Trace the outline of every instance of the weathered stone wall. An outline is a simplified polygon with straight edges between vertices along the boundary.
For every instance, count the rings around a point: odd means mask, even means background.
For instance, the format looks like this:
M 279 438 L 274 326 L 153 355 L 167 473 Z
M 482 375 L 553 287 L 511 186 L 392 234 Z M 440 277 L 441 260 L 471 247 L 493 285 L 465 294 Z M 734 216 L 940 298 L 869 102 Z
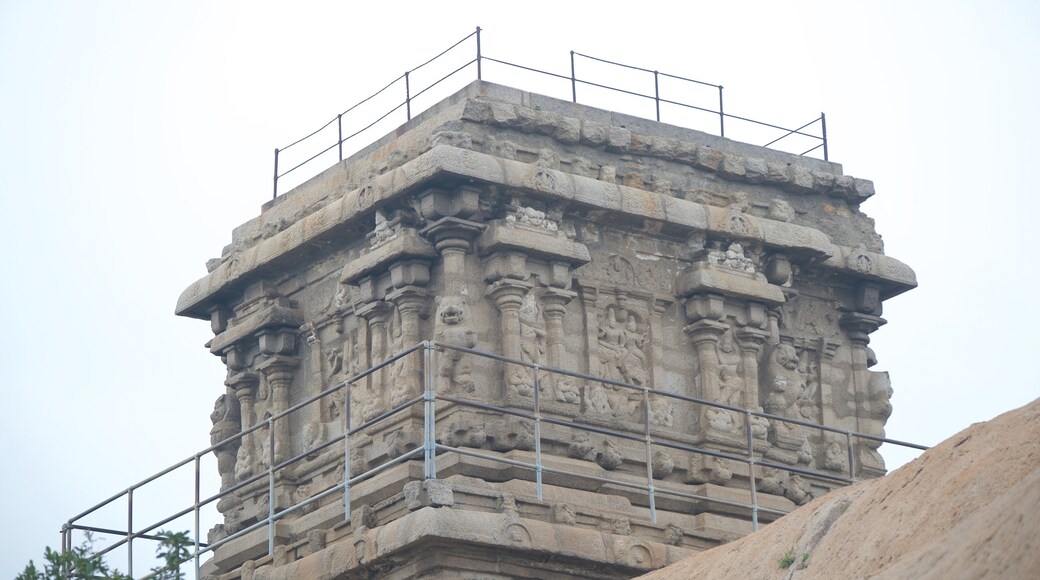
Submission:
M 696 132 L 477 82 L 360 153 L 268 204 L 259 217 L 239 227 L 221 257 L 208 263 L 210 273 L 183 292 L 176 312 L 210 320 L 215 334 L 209 349 L 228 363 L 227 389 L 214 410 L 214 442 L 251 426 L 426 339 L 469 347 L 524 361 L 879 436 L 890 411 L 888 374 L 873 372 L 868 335 L 883 323 L 880 301 L 915 286 L 913 271 L 883 253 L 882 242 L 859 205 L 874 193 L 871 182 L 843 175 L 839 165 L 755 147 Z M 615 565 L 614 575 L 650 568 L 748 531 L 747 512 L 675 497 L 658 501 L 658 524 L 646 526 L 646 495 L 561 475 L 548 481 L 556 500 L 534 501 L 530 484 L 504 491 L 498 482 L 529 481 L 532 474 L 466 456 L 450 456 L 440 464 L 454 508 L 503 513 L 502 533 L 516 539 L 518 555 L 533 550 L 531 522 L 607 535 L 619 551 L 597 557 L 577 546 L 572 567 Z M 726 451 L 746 449 L 746 414 L 660 397 L 599 382 L 541 373 L 541 413 L 642 436 L 646 416 L 656 439 Z M 342 396 L 319 401 L 277 424 L 273 436 L 261 431 L 218 454 L 225 488 L 343 433 L 345 402 Z M 647 477 L 645 444 L 556 425 L 541 427 L 541 452 L 561 470 L 621 479 Z M 438 393 L 519 409 L 533 408 L 534 371 L 448 351 L 432 360 Z M 407 463 L 357 493 L 368 514 L 337 523 L 334 503 L 285 522 L 281 544 L 317 531 L 352 530 L 355 540 L 435 501 L 406 499 Z M 535 448 L 531 421 L 441 402 L 438 406 L 438 441 L 523 459 Z M 751 426 L 756 451 L 771 461 L 841 475 L 850 472 L 844 437 L 757 417 Z M 738 499 L 748 494 L 748 465 L 654 446 L 654 485 L 711 497 Z M 421 353 L 415 353 L 356 382 L 349 402 L 352 425 L 359 425 L 422 394 Z M 421 405 L 352 437 L 350 456 L 354 475 L 396 457 L 422 443 Z M 338 483 L 344 451 L 341 443 L 298 462 L 279 482 L 277 504 L 283 507 Z M 763 504 L 786 510 L 834 487 L 830 480 L 759 467 L 754 474 Z M 260 481 L 221 501 L 227 532 L 267 516 L 266 482 Z M 884 474 L 877 445 L 861 441 L 854 457 L 857 476 Z M 239 545 L 217 553 L 214 569 L 225 572 L 260 555 Z M 352 546 L 345 569 L 366 567 L 364 542 Z M 303 558 L 308 549 L 301 544 L 282 560 Z M 604 493 L 624 505 L 600 504 Z

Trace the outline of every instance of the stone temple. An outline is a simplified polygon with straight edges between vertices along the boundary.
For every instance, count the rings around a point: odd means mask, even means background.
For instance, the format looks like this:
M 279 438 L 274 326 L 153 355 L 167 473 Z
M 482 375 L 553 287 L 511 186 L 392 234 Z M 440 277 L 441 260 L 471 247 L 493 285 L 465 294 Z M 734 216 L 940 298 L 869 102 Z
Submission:
M 886 473 L 878 448 L 891 409 L 889 376 L 875 371 L 868 335 L 883 324 L 882 301 L 916 286 L 913 270 L 883 253 L 882 240 L 859 205 L 875 193 L 872 182 L 844 175 L 840 165 L 477 81 L 365 149 L 267 204 L 259 216 L 235 229 L 232 242 L 178 301 L 177 314 L 211 321 L 209 350 L 226 361 L 228 374 L 213 414 L 213 444 L 233 438 L 216 451 L 225 496 L 217 504 L 225 520 L 208 534 L 214 552 L 201 573 L 213 578 L 393 578 L 630 577 L 738 537 L 837 486 Z

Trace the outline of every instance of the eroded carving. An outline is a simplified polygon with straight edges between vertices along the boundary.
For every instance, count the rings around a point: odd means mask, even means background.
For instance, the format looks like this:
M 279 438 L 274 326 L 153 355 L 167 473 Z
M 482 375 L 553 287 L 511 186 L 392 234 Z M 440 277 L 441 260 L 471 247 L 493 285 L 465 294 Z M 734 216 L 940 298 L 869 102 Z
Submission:
M 435 336 L 438 342 L 470 348 L 476 346 L 476 332 L 467 324 L 468 307 L 466 299 L 460 296 L 446 296 L 440 300 L 437 312 Z M 467 393 L 473 393 L 475 389 L 469 356 L 459 351 L 447 349 L 441 354 L 439 375 L 448 381 L 451 389 Z
M 210 416 L 213 425 L 210 434 L 210 442 L 214 445 L 238 434 L 241 430 L 241 421 L 238 400 L 234 397 L 224 393 L 216 400 L 213 411 Z M 241 438 L 218 447 L 214 452 L 217 458 L 218 472 L 221 478 L 221 488 L 224 489 L 233 484 L 235 473 L 236 456 L 241 444 Z

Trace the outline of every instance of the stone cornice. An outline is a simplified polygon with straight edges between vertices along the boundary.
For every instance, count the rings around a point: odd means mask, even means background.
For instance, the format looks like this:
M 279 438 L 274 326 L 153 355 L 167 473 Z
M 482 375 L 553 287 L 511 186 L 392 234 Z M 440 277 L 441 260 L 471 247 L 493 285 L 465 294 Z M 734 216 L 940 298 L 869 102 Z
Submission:
M 446 145 L 438 145 L 417 158 L 383 174 L 285 228 L 273 236 L 235 254 L 182 293 L 176 308 L 177 314 L 202 318 L 210 317 L 206 311 L 217 295 L 242 286 L 258 271 L 288 259 L 311 243 L 347 225 L 353 225 L 389 200 L 408 193 L 440 176 L 452 176 L 492 183 L 560 201 L 664 223 L 674 228 L 724 237 L 754 240 L 791 255 L 814 258 L 825 267 L 846 272 L 854 277 L 866 277 L 884 284 L 883 295 L 888 297 L 917 286 L 912 270 L 897 260 L 880 254 L 861 251 L 856 255 L 866 255 L 871 265 L 864 268 L 865 260 L 848 260 L 857 251 L 834 244 L 826 234 L 813 228 L 756 216 L 547 168 Z

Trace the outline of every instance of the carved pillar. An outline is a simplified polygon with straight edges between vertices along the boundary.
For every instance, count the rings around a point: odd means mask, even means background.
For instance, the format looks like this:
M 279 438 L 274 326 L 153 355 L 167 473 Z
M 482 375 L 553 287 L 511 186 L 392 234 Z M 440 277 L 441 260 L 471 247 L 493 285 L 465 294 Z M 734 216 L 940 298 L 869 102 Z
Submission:
M 566 312 L 566 307 L 570 300 L 575 297 L 576 293 L 556 288 L 547 288 L 542 295 L 542 302 L 547 324 L 546 337 L 548 364 L 557 367 L 563 367 L 565 363 L 565 348 L 563 318 Z
M 869 348 L 869 334 L 886 322 L 880 316 L 855 312 L 847 312 L 839 319 L 839 324 L 849 338 L 851 348 L 852 368 L 852 384 L 855 395 L 856 411 L 856 430 L 867 434 L 883 436 L 883 426 L 888 414 L 874 415 L 871 408 L 873 401 L 877 396 L 873 391 L 879 387 L 872 375 L 878 374 L 868 370 L 872 363 Z M 881 445 L 876 442 L 860 440 L 855 442 L 859 451 L 855 456 L 859 459 L 858 472 L 878 476 L 883 475 L 885 471 L 883 460 L 876 450 Z M 887 390 L 887 374 L 881 373 L 883 388 Z M 887 392 L 883 396 L 887 405 Z
M 502 352 L 505 357 L 521 359 L 520 326 L 520 316 L 519 311 L 524 295 L 533 287 L 530 283 L 509 279 L 503 279 L 488 285 L 487 295 L 493 300 L 501 315 L 501 335 Z
M 386 359 L 389 354 L 387 336 L 387 323 L 392 312 L 392 304 L 382 300 L 376 300 L 357 308 L 356 312 L 358 316 L 366 322 L 369 352 L 369 366 L 377 365 Z M 363 420 L 371 419 L 384 409 L 383 398 L 386 385 L 387 368 L 383 368 L 370 375 L 364 401 L 355 401 L 361 405 Z
M 485 225 L 480 223 L 452 217 L 445 217 L 424 228 L 420 233 L 432 241 L 436 250 L 441 254 L 445 284 L 446 295 L 453 296 L 459 296 L 463 294 L 467 278 L 465 268 L 465 256 L 471 249 L 473 239 L 485 229 Z
M 725 323 L 705 319 L 690 324 L 684 330 L 689 337 L 695 349 L 698 365 L 698 374 L 697 381 L 700 387 L 700 392 L 693 395 L 709 400 L 717 400 L 719 396 L 719 377 L 720 373 L 717 347 L 719 340 L 728 327 Z
M 254 406 L 256 389 L 259 384 L 260 377 L 257 373 L 249 371 L 231 373 L 225 382 L 226 386 L 233 390 L 239 402 L 242 430 L 244 431 L 253 426 L 255 422 Z
M 255 425 L 255 415 L 254 406 L 256 390 L 259 384 L 260 376 L 255 372 L 249 371 L 231 372 L 226 381 L 225 384 L 238 400 L 239 408 L 241 433 Z M 245 461 L 253 461 L 256 456 L 252 433 L 242 437 L 236 453 L 236 462 L 234 468 L 234 473 L 251 471 L 254 465 L 238 465 L 238 457 L 245 457 Z
M 272 417 L 289 409 L 289 391 L 295 370 L 300 364 L 298 359 L 281 355 L 270 355 L 258 365 L 258 370 L 263 373 L 271 390 L 271 405 L 270 410 Z M 283 417 L 274 421 L 274 439 L 275 447 L 272 453 L 273 457 L 272 465 L 282 462 L 290 456 L 291 445 L 289 417 Z
M 742 375 L 745 387 L 743 400 L 746 407 L 753 410 L 761 410 L 759 399 L 759 359 L 766 341 L 769 335 L 768 331 L 750 327 L 745 327 L 737 331 L 736 335 L 741 352 L 741 359 Z
M 420 317 L 425 306 L 427 292 L 422 288 L 415 286 L 408 286 L 390 292 L 387 298 L 395 304 L 400 316 L 401 346 L 408 349 L 421 341 Z M 418 353 L 414 353 L 395 363 L 393 370 L 393 384 L 388 385 L 390 396 L 390 407 L 404 403 L 408 398 L 419 394 L 422 381 Z

